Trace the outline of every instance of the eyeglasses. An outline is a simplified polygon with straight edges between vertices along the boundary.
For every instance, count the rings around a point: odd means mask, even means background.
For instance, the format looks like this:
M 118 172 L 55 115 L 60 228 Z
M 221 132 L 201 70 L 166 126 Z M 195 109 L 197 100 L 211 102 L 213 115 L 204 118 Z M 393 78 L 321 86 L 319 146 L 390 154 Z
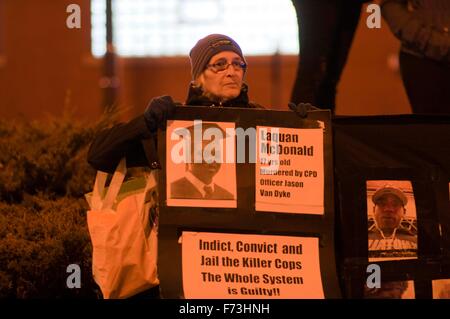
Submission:
M 228 61 L 224 59 L 222 61 L 222 59 L 213 64 L 209 64 L 206 66 L 212 70 L 212 71 L 216 73 L 221 72 L 227 70 L 230 65 L 232 65 L 235 71 L 243 70 L 245 71 L 247 66 L 245 62 L 238 60 L 234 60 L 230 63 L 226 62 Z

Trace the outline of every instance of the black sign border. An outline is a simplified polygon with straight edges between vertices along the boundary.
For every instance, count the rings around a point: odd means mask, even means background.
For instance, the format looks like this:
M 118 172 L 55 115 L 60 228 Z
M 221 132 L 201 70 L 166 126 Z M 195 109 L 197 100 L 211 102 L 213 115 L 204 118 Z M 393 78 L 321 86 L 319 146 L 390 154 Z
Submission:
M 340 298 L 341 296 L 336 270 L 334 232 L 333 162 L 330 111 L 317 111 L 309 112 L 307 118 L 302 119 L 293 112 L 240 108 L 196 107 L 178 107 L 175 115 L 170 119 L 177 120 L 193 120 L 200 119 L 204 121 L 223 122 L 234 122 L 236 126 L 245 129 L 258 126 L 265 126 L 295 128 L 318 128 L 317 120 L 324 122 L 324 168 L 325 172 L 324 191 L 324 215 L 296 214 L 268 212 L 255 212 L 255 164 L 248 163 L 236 164 L 236 176 L 238 189 L 237 208 L 167 207 L 166 202 L 166 174 L 160 174 L 159 183 L 159 224 L 158 269 L 162 298 L 183 299 L 181 246 L 178 242 L 180 236 L 183 231 L 278 235 L 306 237 L 319 237 L 320 268 L 325 298 Z M 166 133 L 161 131 L 158 135 L 158 153 L 161 160 L 162 172 L 166 172 Z

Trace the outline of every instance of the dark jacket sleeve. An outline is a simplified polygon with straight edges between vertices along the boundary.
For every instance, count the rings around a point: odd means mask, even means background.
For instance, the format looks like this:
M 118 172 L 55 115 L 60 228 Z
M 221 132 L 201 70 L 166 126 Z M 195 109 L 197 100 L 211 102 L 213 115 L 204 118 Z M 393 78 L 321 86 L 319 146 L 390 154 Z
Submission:
M 149 131 L 145 122 L 144 116 L 141 115 L 127 123 L 120 123 L 108 129 L 101 131 L 94 139 L 88 152 L 88 163 L 96 169 L 111 173 L 115 171 L 117 165 L 122 158 L 126 157 L 127 167 L 144 166 L 149 166 L 142 143 L 144 139 L 156 138 L 156 136 Z
M 427 23 L 415 12 L 408 9 L 408 0 L 382 0 L 381 5 L 383 18 L 386 20 L 392 32 L 402 43 L 402 47 L 407 51 L 411 51 L 423 56 L 436 60 L 448 63 L 450 58 L 449 49 L 450 51 L 450 37 L 447 33 L 435 28 L 431 25 Z

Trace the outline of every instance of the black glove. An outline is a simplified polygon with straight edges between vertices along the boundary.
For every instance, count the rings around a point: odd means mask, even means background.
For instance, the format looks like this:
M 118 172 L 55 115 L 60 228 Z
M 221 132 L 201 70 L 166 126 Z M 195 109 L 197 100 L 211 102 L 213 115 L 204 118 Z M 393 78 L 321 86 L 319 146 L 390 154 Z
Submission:
M 170 96 L 165 96 L 157 97 L 152 99 L 144 112 L 144 116 L 148 129 L 153 133 L 157 132 L 158 127 L 165 131 L 166 126 L 166 122 L 167 118 L 173 115 L 175 111 L 176 105 Z
M 288 104 L 289 108 L 302 118 L 306 118 L 307 116 L 307 112 L 310 111 L 315 110 L 319 110 L 319 108 L 313 106 L 312 104 L 308 103 L 302 103 L 296 104 L 292 102 L 291 102 L 289 103 Z

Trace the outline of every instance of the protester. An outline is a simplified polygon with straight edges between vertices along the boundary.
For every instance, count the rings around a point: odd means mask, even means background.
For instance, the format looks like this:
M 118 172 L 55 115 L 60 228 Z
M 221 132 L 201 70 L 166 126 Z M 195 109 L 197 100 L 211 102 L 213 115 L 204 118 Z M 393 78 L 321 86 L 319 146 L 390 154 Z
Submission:
M 246 61 L 239 45 L 231 38 L 225 35 L 217 34 L 211 34 L 202 39 L 191 49 L 190 54 L 192 81 L 189 86 L 188 95 L 184 105 L 193 106 L 237 107 L 250 108 L 261 108 L 258 104 L 249 101 L 248 94 L 248 87 L 244 82 L 244 78 L 247 67 Z M 174 114 L 177 105 L 182 106 L 181 102 L 176 104 L 170 96 L 161 96 L 151 100 L 144 113 L 127 123 L 122 123 L 100 132 L 91 145 L 88 156 L 88 161 L 95 169 L 110 172 L 114 171 L 121 158 L 126 157 L 127 166 L 157 166 L 155 157 L 149 161 L 146 156 L 141 140 L 156 138 L 157 128 L 165 128 L 167 118 Z
M 295 103 L 308 103 L 323 109 L 330 109 L 334 114 L 336 103 L 336 91 L 343 70 L 346 64 L 348 55 L 352 44 L 355 31 L 359 21 L 362 4 L 368 0 L 292 0 L 297 15 L 300 51 L 296 79 L 292 89 L 291 100 Z
M 392 32 L 401 42 L 399 61 L 403 81 L 412 109 L 413 113 L 450 114 L 450 92 L 449 88 L 450 78 L 450 1 L 446 0 L 382 0 L 381 5 L 383 17 L 387 22 Z
M 247 64 L 240 47 L 233 39 L 225 35 L 217 34 L 211 34 L 199 40 L 190 52 L 190 56 L 192 80 L 185 103 L 175 103 L 170 96 L 163 96 L 152 99 L 143 114 L 138 116 L 127 123 L 121 123 L 99 133 L 95 138 L 88 152 L 88 161 L 95 169 L 113 173 L 121 159 L 125 157 L 127 167 L 140 166 L 145 167 L 158 168 L 159 164 L 156 152 L 155 143 L 158 128 L 165 129 L 167 119 L 174 114 L 177 106 L 185 105 L 194 106 L 225 107 L 260 108 L 257 104 L 250 102 L 247 94 L 248 88 L 244 81 Z M 134 296 L 138 298 L 157 298 L 160 294 L 157 286 Z M 212 178 L 203 178 L 205 184 L 210 184 Z M 221 193 L 228 199 L 234 197 L 228 193 Z M 184 181 L 174 183 L 174 190 Z

